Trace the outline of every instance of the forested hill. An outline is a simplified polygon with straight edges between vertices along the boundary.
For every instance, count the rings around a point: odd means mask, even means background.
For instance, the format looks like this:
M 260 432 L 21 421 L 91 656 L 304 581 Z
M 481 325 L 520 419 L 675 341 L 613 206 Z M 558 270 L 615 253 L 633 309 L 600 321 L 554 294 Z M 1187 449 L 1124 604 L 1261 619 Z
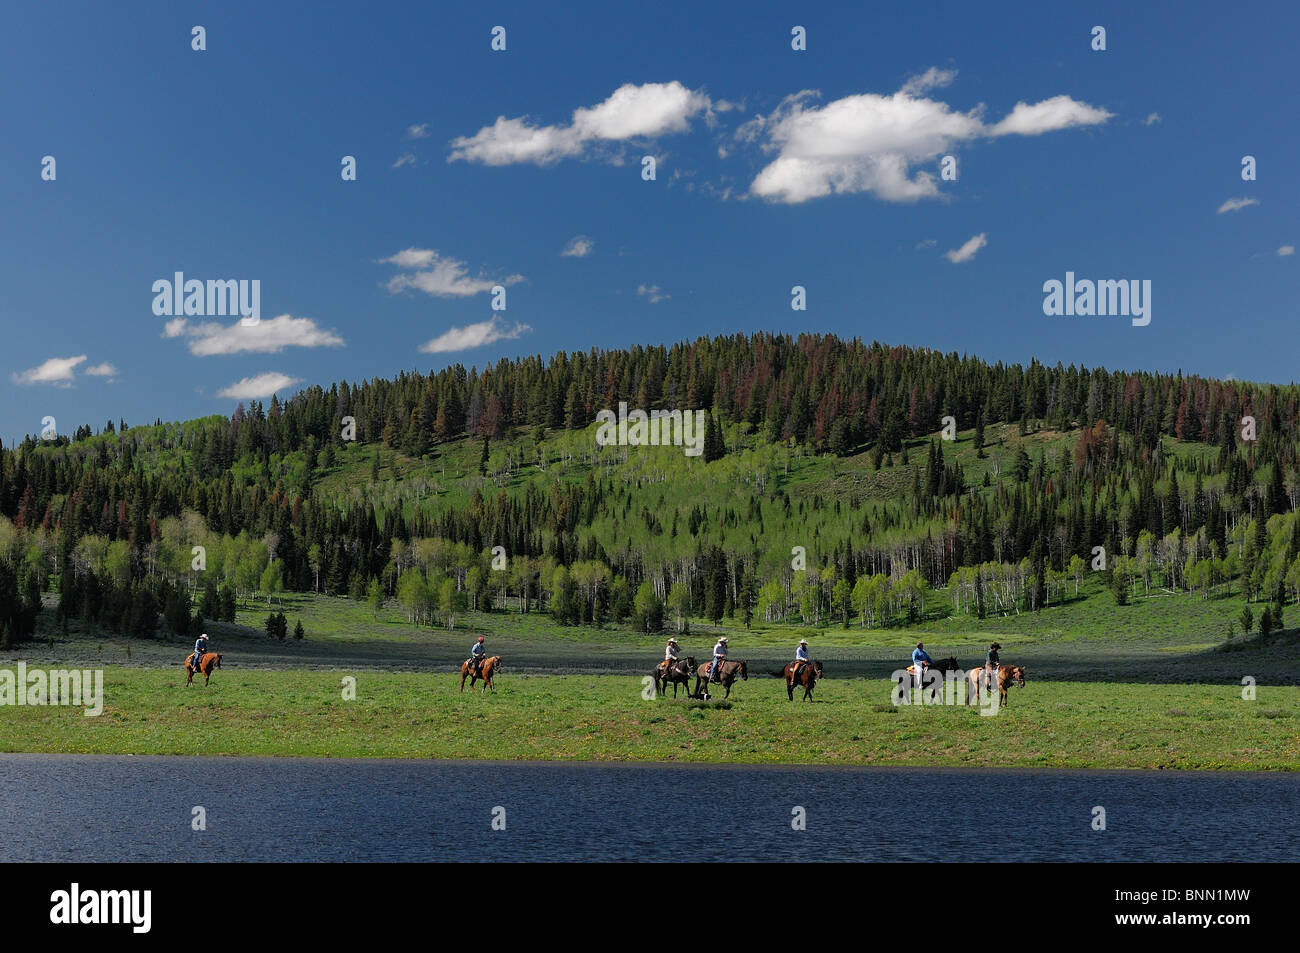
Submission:
M 307 388 L 288 400 L 239 407 L 233 417 L 129 428 L 121 425 L 0 450 L 0 638 L 29 633 L 41 590 L 60 592 L 60 614 L 145 634 L 153 611 L 166 608 L 180 629 L 181 601 L 213 619 L 232 601 L 290 588 L 399 599 L 415 622 L 442 619 L 463 606 L 551 611 L 565 623 L 662 625 L 662 614 L 896 624 L 926 611 L 927 589 L 947 587 L 951 611 L 1022 611 L 1059 599 L 1101 545 L 1117 591 L 1156 584 L 1209 590 L 1237 579 L 1252 593 L 1286 600 L 1300 590 L 1300 532 L 1295 532 L 1297 388 L 1150 373 L 988 363 L 972 357 L 817 336 L 757 334 L 651 347 L 505 360 L 479 372 L 455 365 L 437 373 Z M 622 402 L 634 409 L 706 410 L 709 438 L 700 457 L 674 447 L 598 446 L 595 415 Z M 205 567 L 196 570 L 192 547 L 204 546 Z M 958 439 L 943 439 L 949 415 Z

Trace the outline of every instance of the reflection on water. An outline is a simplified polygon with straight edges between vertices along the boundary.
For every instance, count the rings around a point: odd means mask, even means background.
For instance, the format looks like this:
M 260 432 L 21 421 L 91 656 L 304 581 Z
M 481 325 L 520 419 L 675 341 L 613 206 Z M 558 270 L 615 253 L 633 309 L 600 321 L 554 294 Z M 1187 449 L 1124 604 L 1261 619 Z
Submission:
M 1300 860 L 1300 776 L 1230 773 L 861 769 L 267 759 L 0 755 L 0 861 L 366 861 L 689 860 L 976 861 L 1001 860 L 1159 861 Z M 1092 830 L 1095 806 L 1105 808 L 1107 830 Z M 195 807 L 205 810 L 207 830 L 191 830 Z M 796 806 L 805 810 L 807 830 L 791 829 Z M 492 831 L 494 808 L 504 808 L 505 831 Z

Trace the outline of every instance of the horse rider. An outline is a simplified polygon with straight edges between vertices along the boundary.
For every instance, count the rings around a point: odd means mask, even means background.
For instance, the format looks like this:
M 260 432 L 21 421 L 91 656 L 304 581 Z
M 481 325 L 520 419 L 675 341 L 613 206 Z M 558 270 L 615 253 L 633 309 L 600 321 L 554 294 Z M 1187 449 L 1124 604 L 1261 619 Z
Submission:
M 728 641 L 726 636 L 722 636 L 718 640 L 713 649 L 713 661 L 710 670 L 710 681 L 721 681 L 720 664 L 726 660 L 727 646 Z
M 929 655 L 925 652 L 922 642 L 918 641 L 912 655 L 912 663 L 914 671 L 915 684 L 920 687 L 924 687 L 923 676 L 925 667 L 927 667 L 932 660 Z
M 662 671 L 666 677 L 672 665 L 678 661 L 679 657 L 679 648 L 675 638 L 670 637 L 667 642 L 665 650 L 665 656 L 661 666 Z
M 998 672 L 1000 666 L 999 659 L 999 651 L 1001 647 L 998 642 L 993 642 L 990 647 L 987 653 L 985 666 L 986 674 L 986 685 L 991 689 L 993 685 L 993 680 Z
M 206 633 L 202 633 L 196 640 L 194 648 L 193 661 L 193 668 L 196 672 L 200 670 L 201 662 L 203 656 L 208 650 L 208 637 Z
M 809 662 L 808 647 L 807 639 L 801 639 L 796 650 L 794 665 L 795 666 L 792 672 L 792 679 L 797 681 L 803 666 Z
M 470 661 L 475 675 L 480 674 L 482 664 L 486 655 L 486 651 L 484 641 L 484 637 L 480 635 L 472 646 Z

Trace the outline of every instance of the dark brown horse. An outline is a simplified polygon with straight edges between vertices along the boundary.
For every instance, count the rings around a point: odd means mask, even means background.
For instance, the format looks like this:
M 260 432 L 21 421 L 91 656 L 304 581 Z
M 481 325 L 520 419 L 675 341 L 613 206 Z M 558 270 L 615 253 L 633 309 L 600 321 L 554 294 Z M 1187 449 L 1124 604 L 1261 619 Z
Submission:
M 1008 690 L 1014 682 L 1020 689 L 1025 687 L 1025 666 L 999 665 L 997 673 L 1000 706 L 1005 706 L 1008 701 Z M 968 684 L 968 704 L 978 704 L 980 690 L 985 684 L 988 673 L 985 667 L 972 668 L 967 674 Z
M 693 657 L 676 660 L 667 666 L 661 665 L 656 668 L 654 673 L 657 695 L 666 695 L 667 686 L 671 683 L 674 689 L 674 698 L 677 697 L 678 685 L 686 689 L 689 695 L 690 678 L 696 674 L 696 663 Z
M 467 660 L 462 663 L 460 688 L 463 693 L 467 677 L 470 682 L 470 688 L 473 689 L 475 682 L 481 679 L 484 683 L 482 691 L 486 691 L 489 687 L 494 690 L 492 678 L 502 670 L 503 660 L 501 656 L 493 656 L 484 660 L 477 670 L 472 660 Z
M 932 661 L 926 670 L 932 670 L 942 675 L 949 671 L 961 671 L 955 656 L 940 660 Z M 913 676 L 914 687 L 923 688 L 923 678 L 918 678 L 914 665 L 909 665 L 906 670 L 908 674 Z M 942 684 L 943 680 L 940 676 L 939 683 Z
M 812 693 L 816 683 L 823 675 L 823 666 L 820 660 L 800 663 L 794 662 L 789 663 L 784 667 L 783 674 L 786 682 L 788 698 L 792 702 L 795 687 L 800 686 L 804 688 L 803 700 L 811 700 Z M 799 666 L 799 671 L 796 677 L 795 670 Z
M 194 675 L 200 672 L 204 675 L 204 685 L 207 686 L 211 674 L 214 668 L 220 668 L 222 657 L 221 653 L 206 653 L 201 656 L 198 669 L 193 666 L 193 652 L 186 657 L 185 666 L 187 673 L 187 687 L 192 683 Z
M 742 680 L 747 680 L 747 667 L 744 661 L 724 661 L 719 664 L 718 670 L 720 678 L 725 690 L 724 698 L 729 698 L 731 688 L 738 675 Z M 701 686 L 708 684 L 714 663 L 710 662 L 698 667 L 696 674 L 696 683 L 694 697 L 707 699 L 711 696 L 706 691 L 701 693 Z

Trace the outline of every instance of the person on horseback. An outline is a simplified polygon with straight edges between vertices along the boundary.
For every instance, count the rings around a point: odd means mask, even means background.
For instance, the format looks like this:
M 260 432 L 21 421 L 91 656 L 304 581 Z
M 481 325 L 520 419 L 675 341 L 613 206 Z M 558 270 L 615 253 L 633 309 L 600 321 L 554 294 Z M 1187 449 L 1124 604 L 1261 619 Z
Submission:
M 667 642 L 665 650 L 665 656 L 661 666 L 662 671 L 666 677 L 671 666 L 679 660 L 679 648 L 675 638 L 670 637 Z
M 999 651 L 1001 647 L 999 643 L 993 642 L 990 647 L 986 656 L 985 671 L 986 669 L 986 684 L 991 688 L 995 677 L 1000 667 L 999 658 Z
M 196 672 L 200 669 L 202 657 L 208 650 L 208 636 L 204 632 L 195 642 L 192 667 Z
M 912 655 L 912 661 L 914 672 L 915 684 L 920 687 L 924 686 L 923 676 L 925 667 L 927 667 L 932 660 L 924 650 L 923 643 L 918 641 Z
M 726 659 L 727 645 L 727 637 L 723 636 L 718 639 L 713 649 L 713 660 L 710 670 L 710 681 L 721 681 L 720 664 Z
M 476 676 L 481 673 L 482 664 L 486 656 L 485 642 L 484 637 L 480 635 L 475 642 L 471 650 L 471 654 L 470 661 Z
M 804 665 L 809 661 L 808 648 L 808 644 L 806 639 L 801 639 L 797 648 L 794 663 L 795 667 L 792 671 L 792 679 L 797 680 Z

